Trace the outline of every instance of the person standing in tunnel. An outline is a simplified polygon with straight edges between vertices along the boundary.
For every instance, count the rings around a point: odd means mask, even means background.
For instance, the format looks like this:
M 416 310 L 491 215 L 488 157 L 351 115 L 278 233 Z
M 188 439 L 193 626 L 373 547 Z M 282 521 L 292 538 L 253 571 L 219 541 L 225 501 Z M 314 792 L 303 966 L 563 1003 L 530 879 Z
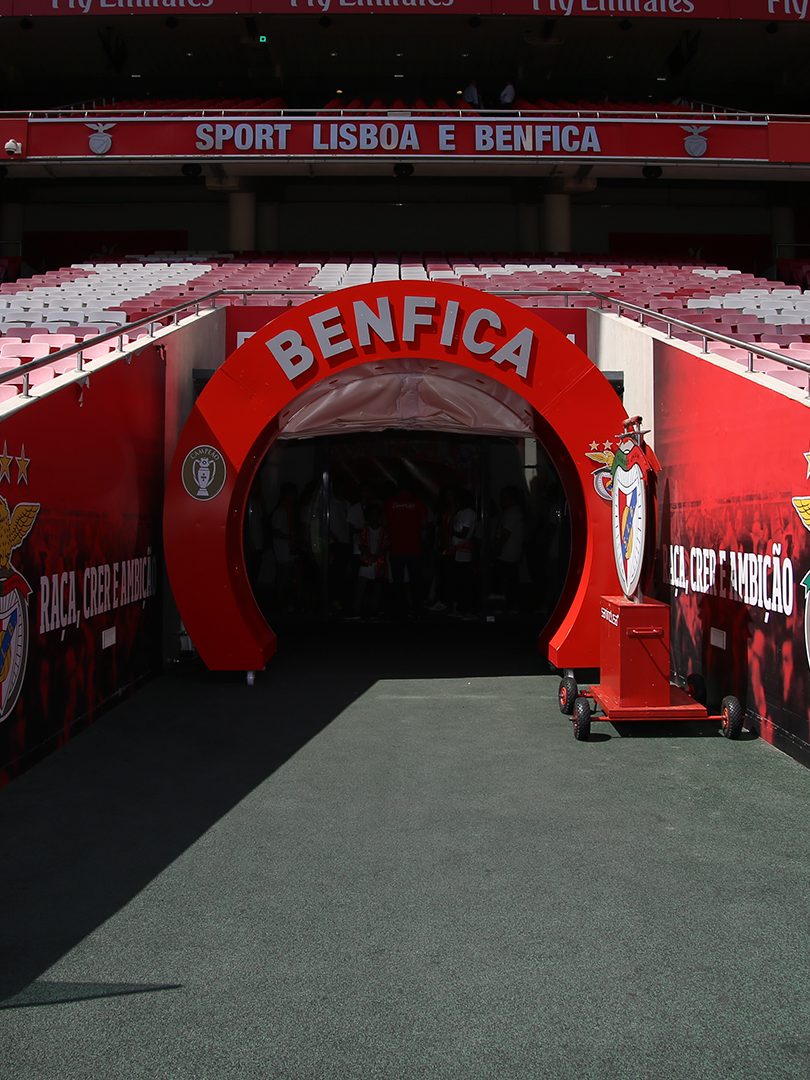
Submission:
M 444 613 L 452 603 L 454 594 L 454 568 L 455 562 L 452 544 L 453 524 L 455 516 L 460 507 L 458 495 L 455 489 L 449 488 L 442 492 L 435 538 L 436 546 L 435 573 L 435 581 L 432 587 L 434 601 L 429 610 L 436 613 Z
M 276 568 L 275 584 L 276 588 L 276 600 L 280 610 L 289 612 L 293 610 L 298 569 L 299 543 L 298 497 L 295 483 L 287 482 L 281 485 L 279 500 L 271 516 L 271 527 L 272 545 Z
M 477 517 L 471 494 L 467 491 L 459 493 L 458 506 L 453 518 L 451 538 L 451 549 L 453 560 L 453 609 L 451 614 L 461 617 L 468 617 L 472 615 L 475 572 L 475 536 Z
M 511 614 L 517 614 L 519 610 L 519 577 L 524 548 L 525 527 L 522 492 L 514 486 L 507 486 L 502 490 L 500 500 L 501 514 L 496 541 L 497 556 L 496 561 L 497 584 L 504 595 L 506 609 Z
M 530 556 L 529 571 L 533 581 L 536 594 L 536 602 L 541 612 L 548 615 L 554 606 L 564 582 L 570 555 L 570 520 L 564 493 L 556 473 L 550 464 L 538 465 L 537 473 L 530 485 L 535 517 L 533 532 L 527 550 Z
M 333 614 L 348 614 L 351 606 L 352 570 L 352 543 L 351 526 L 349 521 L 350 505 L 344 494 L 342 484 L 338 480 L 333 484 L 329 500 L 329 579 L 330 609 Z
M 397 493 L 386 501 L 384 510 L 389 542 L 391 571 L 394 590 L 395 609 L 398 615 L 415 614 L 422 604 L 423 564 L 425 533 L 429 515 L 427 505 L 404 483 L 399 486 Z
M 356 500 L 350 503 L 347 515 L 347 522 L 349 529 L 351 548 L 351 571 L 350 576 L 352 580 L 356 580 L 359 563 L 359 535 L 366 522 L 366 510 L 373 500 L 374 496 L 369 484 L 365 483 L 360 486 L 359 494 Z M 354 611 L 355 617 L 358 612 Z
M 357 533 L 358 561 L 355 601 L 355 614 L 362 618 L 375 618 L 381 614 L 384 584 L 387 577 L 389 541 L 383 522 L 383 513 L 378 503 L 369 503 L 365 510 L 363 527 Z

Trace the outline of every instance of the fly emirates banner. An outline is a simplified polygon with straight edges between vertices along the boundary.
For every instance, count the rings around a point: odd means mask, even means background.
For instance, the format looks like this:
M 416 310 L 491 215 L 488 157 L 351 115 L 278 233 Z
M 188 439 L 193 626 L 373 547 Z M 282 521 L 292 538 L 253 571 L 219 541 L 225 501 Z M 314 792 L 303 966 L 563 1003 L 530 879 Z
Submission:
M 801 21 L 810 20 L 810 0 L 0 0 L 0 16 L 86 15 L 206 13 L 329 14 L 401 14 L 528 15 L 574 17 L 626 17 Z

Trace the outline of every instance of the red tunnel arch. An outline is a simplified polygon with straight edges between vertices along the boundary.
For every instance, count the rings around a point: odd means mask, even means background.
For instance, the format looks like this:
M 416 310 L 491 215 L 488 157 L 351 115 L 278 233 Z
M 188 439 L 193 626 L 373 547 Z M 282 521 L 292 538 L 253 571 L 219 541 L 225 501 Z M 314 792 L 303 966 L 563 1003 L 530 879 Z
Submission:
M 456 285 L 417 281 L 378 283 L 324 295 L 277 317 L 228 358 L 199 397 L 182 432 L 166 481 L 164 540 L 167 571 L 181 617 L 203 661 L 212 670 L 259 670 L 275 653 L 276 638 L 256 604 L 246 572 L 243 549 L 243 523 L 249 491 L 258 466 L 278 434 L 280 413 L 303 391 L 340 370 L 403 359 L 460 365 L 480 380 L 482 376 L 502 384 L 522 397 L 533 409 L 536 433 L 555 460 L 572 512 L 572 557 L 566 587 L 540 642 L 541 650 L 560 668 L 598 666 L 599 596 L 617 591 L 610 533 L 610 505 L 597 491 L 589 449 L 611 447 L 626 415 L 616 393 L 583 351 L 534 313 L 499 297 Z

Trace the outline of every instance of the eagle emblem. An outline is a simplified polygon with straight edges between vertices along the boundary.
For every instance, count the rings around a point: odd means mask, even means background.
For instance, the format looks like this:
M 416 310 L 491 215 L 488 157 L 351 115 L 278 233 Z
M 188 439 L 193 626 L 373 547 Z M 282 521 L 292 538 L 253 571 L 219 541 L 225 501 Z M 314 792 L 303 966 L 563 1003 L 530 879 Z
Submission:
M 810 498 L 805 497 L 803 498 L 793 498 L 792 503 L 804 525 L 810 532 Z
M 806 654 L 810 666 L 810 571 L 801 582 L 805 590 L 805 617 L 804 622 Z M 810 532 L 810 497 L 797 497 L 792 499 L 792 503 L 805 528 Z M 808 473 L 810 473 L 810 454 L 806 455 L 808 462 Z
M 32 590 L 25 578 L 18 572 L 11 561 L 12 553 L 20 547 L 32 530 L 40 509 L 40 504 L 19 503 L 11 510 L 5 498 L 0 495 L 0 723 L 10 714 L 19 698 L 27 663 L 29 627 L 28 622 L 28 599 Z
M 591 443 L 591 451 L 584 455 L 599 466 L 592 472 L 594 487 L 598 495 L 606 501 L 610 502 L 612 497 L 614 453 L 607 443 L 601 451 L 596 443 Z

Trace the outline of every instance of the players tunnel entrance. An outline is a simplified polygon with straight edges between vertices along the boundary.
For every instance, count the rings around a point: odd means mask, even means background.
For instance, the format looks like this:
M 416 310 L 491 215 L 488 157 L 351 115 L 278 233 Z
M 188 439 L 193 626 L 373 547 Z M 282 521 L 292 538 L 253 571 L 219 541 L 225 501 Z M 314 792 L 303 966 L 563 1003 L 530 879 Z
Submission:
M 521 416 L 499 406 L 495 416 L 489 407 L 494 399 L 478 391 L 485 415 L 475 408 L 475 396 L 458 380 L 451 387 L 464 390 L 464 424 L 453 425 L 450 392 L 436 372 L 419 372 L 414 364 L 411 370 L 364 376 L 350 384 L 377 398 L 392 414 L 390 427 L 371 430 L 368 409 L 362 429 L 345 431 L 327 422 L 320 407 L 315 418 L 305 404 L 297 413 L 296 435 L 278 438 L 257 470 L 248 500 L 244 539 L 247 572 L 256 600 L 267 621 L 278 628 L 331 620 L 394 622 L 414 618 L 436 624 L 454 619 L 521 622 L 539 631 L 559 601 L 570 560 L 570 511 L 552 459 Z M 442 394 L 441 419 L 425 399 L 435 392 Z M 332 398 L 340 411 L 346 407 L 349 384 Z M 318 435 L 304 435 L 313 424 Z
M 445 284 L 395 282 L 344 290 L 292 309 L 256 334 L 230 357 L 206 386 L 184 428 L 167 480 L 164 525 L 167 571 L 180 614 L 205 664 L 216 670 L 260 670 L 275 652 L 276 636 L 267 621 L 295 613 L 307 617 L 374 615 L 385 605 L 397 615 L 424 605 L 473 618 L 531 608 L 548 616 L 538 642 L 542 652 L 561 668 L 598 665 L 598 597 L 616 590 L 604 474 L 588 455 L 595 445 L 610 446 L 626 415 L 612 387 L 581 350 L 536 315 L 499 297 Z M 499 559 L 505 523 L 519 521 L 523 534 L 507 553 L 513 561 Z M 387 558 L 378 550 L 381 527 L 389 531 Z M 552 589 L 541 570 L 543 561 L 554 568 Z

